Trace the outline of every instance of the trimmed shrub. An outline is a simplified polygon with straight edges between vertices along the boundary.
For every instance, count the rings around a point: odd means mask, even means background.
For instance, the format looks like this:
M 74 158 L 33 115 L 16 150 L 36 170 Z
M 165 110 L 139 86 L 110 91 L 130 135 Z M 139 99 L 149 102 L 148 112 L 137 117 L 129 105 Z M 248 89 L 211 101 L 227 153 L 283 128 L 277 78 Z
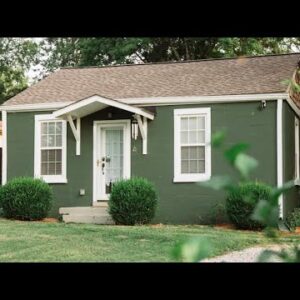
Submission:
M 3 210 L 4 217 L 13 219 L 24 220 L 38 220 L 42 219 L 46 217 L 51 207 L 53 197 L 52 190 L 48 184 L 43 181 L 39 179 L 35 179 L 30 177 L 18 177 L 13 179 L 0 188 L 0 205 Z
M 255 207 L 260 200 L 269 200 L 271 193 L 271 187 L 265 184 L 256 182 L 249 182 L 245 183 L 241 183 L 238 188 L 235 189 L 230 192 L 226 200 L 226 211 L 229 218 L 232 223 L 239 229 L 251 229 L 249 230 L 257 229 L 261 229 L 265 227 L 262 223 L 252 220 L 251 217 L 254 211 Z
M 157 193 L 155 189 L 153 184 L 146 179 L 142 178 L 133 178 L 126 180 L 121 180 L 113 184 L 112 190 L 110 196 L 108 203 L 109 208 L 108 210 L 114 221 L 118 224 L 126 225 L 145 224 L 150 222 L 154 218 L 157 205 L 158 198 Z
M 295 208 L 293 212 L 289 213 L 286 219 L 286 223 L 289 228 L 294 231 L 297 228 L 295 227 L 300 227 L 300 208 Z

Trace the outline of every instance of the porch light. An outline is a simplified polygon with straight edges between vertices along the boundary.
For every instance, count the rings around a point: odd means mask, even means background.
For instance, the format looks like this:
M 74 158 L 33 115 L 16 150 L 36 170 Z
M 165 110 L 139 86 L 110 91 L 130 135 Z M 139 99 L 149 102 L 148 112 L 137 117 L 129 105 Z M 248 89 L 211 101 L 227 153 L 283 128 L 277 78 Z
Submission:
M 138 136 L 138 123 L 136 119 L 133 119 L 131 123 L 131 129 L 132 135 L 132 139 L 136 140 Z

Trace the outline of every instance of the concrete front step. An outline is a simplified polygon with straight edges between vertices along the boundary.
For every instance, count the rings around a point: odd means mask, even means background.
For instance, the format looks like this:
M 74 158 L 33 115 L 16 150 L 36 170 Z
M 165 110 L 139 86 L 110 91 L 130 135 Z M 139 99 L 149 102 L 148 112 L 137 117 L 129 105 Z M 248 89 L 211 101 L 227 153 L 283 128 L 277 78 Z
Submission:
M 108 213 L 107 211 L 107 207 L 96 207 L 91 206 L 87 207 L 63 207 L 59 209 L 59 213 L 62 214 L 72 214 L 76 213 L 83 214 L 91 214 L 104 213 Z
M 113 225 L 114 223 L 112 219 L 109 215 L 103 216 L 105 215 L 74 215 L 70 214 L 72 215 L 63 215 L 63 221 L 66 223 L 79 223 L 96 224 L 109 225 Z
M 102 225 L 109 224 L 114 224 L 114 223 L 111 217 L 108 213 L 106 207 L 65 207 L 59 209 L 59 213 L 62 214 L 62 218 L 64 222 L 69 223 L 79 223 L 100 224 L 104 224 Z

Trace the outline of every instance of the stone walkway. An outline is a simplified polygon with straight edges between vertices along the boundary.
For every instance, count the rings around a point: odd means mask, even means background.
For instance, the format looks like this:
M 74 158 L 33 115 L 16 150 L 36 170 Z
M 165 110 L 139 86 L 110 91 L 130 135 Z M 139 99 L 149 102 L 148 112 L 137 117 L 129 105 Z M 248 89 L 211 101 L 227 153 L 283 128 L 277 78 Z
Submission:
M 200 262 L 247 262 L 245 263 L 252 262 L 258 262 L 258 258 L 263 251 L 268 249 L 269 250 L 279 251 L 279 250 L 283 248 L 283 246 L 273 245 L 272 246 L 264 247 L 259 246 L 245 249 L 240 251 L 236 251 L 220 256 L 215 257 L 208 259 L 203 260 Z M 275 257 L 271 258 L 270 258 L 268 262 L 282 262 L 279 258 Z

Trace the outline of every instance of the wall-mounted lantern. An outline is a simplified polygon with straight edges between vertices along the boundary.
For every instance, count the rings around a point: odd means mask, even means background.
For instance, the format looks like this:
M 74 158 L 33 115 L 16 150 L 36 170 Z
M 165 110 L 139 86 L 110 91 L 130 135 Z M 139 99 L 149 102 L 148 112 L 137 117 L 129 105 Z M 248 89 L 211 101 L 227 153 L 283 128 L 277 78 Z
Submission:
M 137 140 L 138 134 L 138 123 L 136 119 L 134 118 L 131 123 L 131 129 L 132 135 L 132 139 Z

